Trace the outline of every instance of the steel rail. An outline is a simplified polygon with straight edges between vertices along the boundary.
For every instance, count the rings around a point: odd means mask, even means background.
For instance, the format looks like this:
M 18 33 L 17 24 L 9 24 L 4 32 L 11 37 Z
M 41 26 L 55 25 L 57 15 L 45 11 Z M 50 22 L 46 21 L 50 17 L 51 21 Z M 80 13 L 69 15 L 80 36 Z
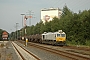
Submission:
M 79 55 L 67 52 L 54 49 L 46 47 L 33 44 L 30 44 L 30 47 L 32 45 L 33 46 L 47 51 L 52 52 L 56 54 L 61 55 L 67 57 L 71 59 L 78 60 L 78 58 L 89 60 L 90 60 L 90 58 Z M 73 56 L 74 56 L 74 57 L 73 58 Z M 77 58 L 76 59 L 76 57 L 77 57 Z
M 23 60 L 26 60 L 19 51 L 15 46 L 13 43 L 11 43 L 19 54 Z
M 28 53 L 38 60 L 40 60 L 40 58 L 33 54 L 29 51 L 18 44 L 16 42 L 16 44 Z
M 34 43 L 28 43 L 29 46 L 31 46 L 44 50 L 54 53 L 58 55 L 66 57 L 70 59 L 77 60 L 79 59 L 90 60 L 90 58 L 83 56 L 71 53 L 63 51 L 50 48 L 38 45 L 37 45 Z M 22 43 L 23 43 L 23 42 L 22 41 Z
M 63 48 L 67 48 L 80 50 L 86 51 L 90 51 L 90 48 L 83 47 L 71 46 L 63 46 Z

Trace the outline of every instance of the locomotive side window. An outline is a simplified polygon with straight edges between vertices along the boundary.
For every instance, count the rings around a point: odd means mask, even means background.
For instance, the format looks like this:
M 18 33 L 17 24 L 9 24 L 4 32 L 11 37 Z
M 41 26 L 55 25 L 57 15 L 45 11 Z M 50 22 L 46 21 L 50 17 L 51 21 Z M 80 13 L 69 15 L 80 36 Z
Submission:
M 60 34 L 57 34 L 57 37 L 60 37 Z

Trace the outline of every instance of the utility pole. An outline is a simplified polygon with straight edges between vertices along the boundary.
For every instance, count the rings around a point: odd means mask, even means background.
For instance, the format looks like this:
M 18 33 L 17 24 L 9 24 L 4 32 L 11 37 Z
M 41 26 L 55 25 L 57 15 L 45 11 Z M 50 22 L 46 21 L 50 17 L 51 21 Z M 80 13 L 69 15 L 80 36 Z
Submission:
M 11 32 L 10 35 L 10 39 L 9 42 L 11 39 Z M 13 30 L 11 29 L 10 29 L 11 31 Z
M 22 37 L 23 35 L 23 16 L 26 14 L 21 14 L 22 16 Z
M 23 27 L 23 16 L 26 14 L 21 14 L 22 16 L 22 29 Z
M 29 14 L 27 14 L 29 17 L 29 26 L 31 26 L 31 19 L 34 18 L 33 15 L 34 12 L 33 12 L 29 10 L 27 13 Z
M 17 28 L 19 23 L 16 23 L 16 39 L 18 39 L 18 32 Z
M 29 26 L 31 26 L 31 17 L 32 19 L 31 11 L 29 11 L 29 17 L 30 15 L 29 22 Z

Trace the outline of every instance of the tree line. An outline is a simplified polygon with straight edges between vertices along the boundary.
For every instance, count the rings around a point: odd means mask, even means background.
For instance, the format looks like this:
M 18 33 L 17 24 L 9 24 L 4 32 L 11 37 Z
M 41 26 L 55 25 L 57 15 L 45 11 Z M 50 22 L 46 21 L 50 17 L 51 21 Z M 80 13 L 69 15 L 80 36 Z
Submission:
M 54 17 L 52 21 L 48 22 L 47 21 L 44 25 L 42 22 L 43 21 L 41 21 L 35 25 L 29 26 L 27 26 L 23 28 L 19 30 L 18 31 L 18 36 L 23 35 L 23 37 L 25 33 L 24 32 L 24 30 L 26 27 L 27 33 L 26 35 L 30 36 L 28 35 L 42 34 L 44 32 L 55 32 L 59 30 L 62 30 L 66 33 L 67 37 L 67 43 L 72 44 L 78 45 L 76 44 L 85 45 L 89 45 L 90 47 L 90 30 L 89 32 L 90 28 L 90 9 L 88 10 L 80 11 L 77 13 L 75 13 L 72 11 L 66 6 L 64 6 L 62 12 L 63 12 L 61 17 L 59 18 L 61 19 L 59 19 L 55 17 Z M 17 32 L 12 32 L 11 36 L 12 34 L 12 36 L 14 35 L 16 34 L 13 34 Z M 23 32 L 19 32 L 22 31 L 23 31 Z

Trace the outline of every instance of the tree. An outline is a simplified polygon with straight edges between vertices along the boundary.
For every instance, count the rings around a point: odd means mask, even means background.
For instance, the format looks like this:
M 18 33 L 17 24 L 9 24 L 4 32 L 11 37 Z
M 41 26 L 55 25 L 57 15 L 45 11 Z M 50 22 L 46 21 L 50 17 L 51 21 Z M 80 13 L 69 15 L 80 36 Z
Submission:
M 2 40 L 2 34 L 3 30 L 1 28 L 0 30 L 0 40 Z
M 58 18 L 54 17 L 52 21 L 51 22 L 51 32 L 54 32 L 60 30 L 60 23 L 58 22 L 60 22 Z

